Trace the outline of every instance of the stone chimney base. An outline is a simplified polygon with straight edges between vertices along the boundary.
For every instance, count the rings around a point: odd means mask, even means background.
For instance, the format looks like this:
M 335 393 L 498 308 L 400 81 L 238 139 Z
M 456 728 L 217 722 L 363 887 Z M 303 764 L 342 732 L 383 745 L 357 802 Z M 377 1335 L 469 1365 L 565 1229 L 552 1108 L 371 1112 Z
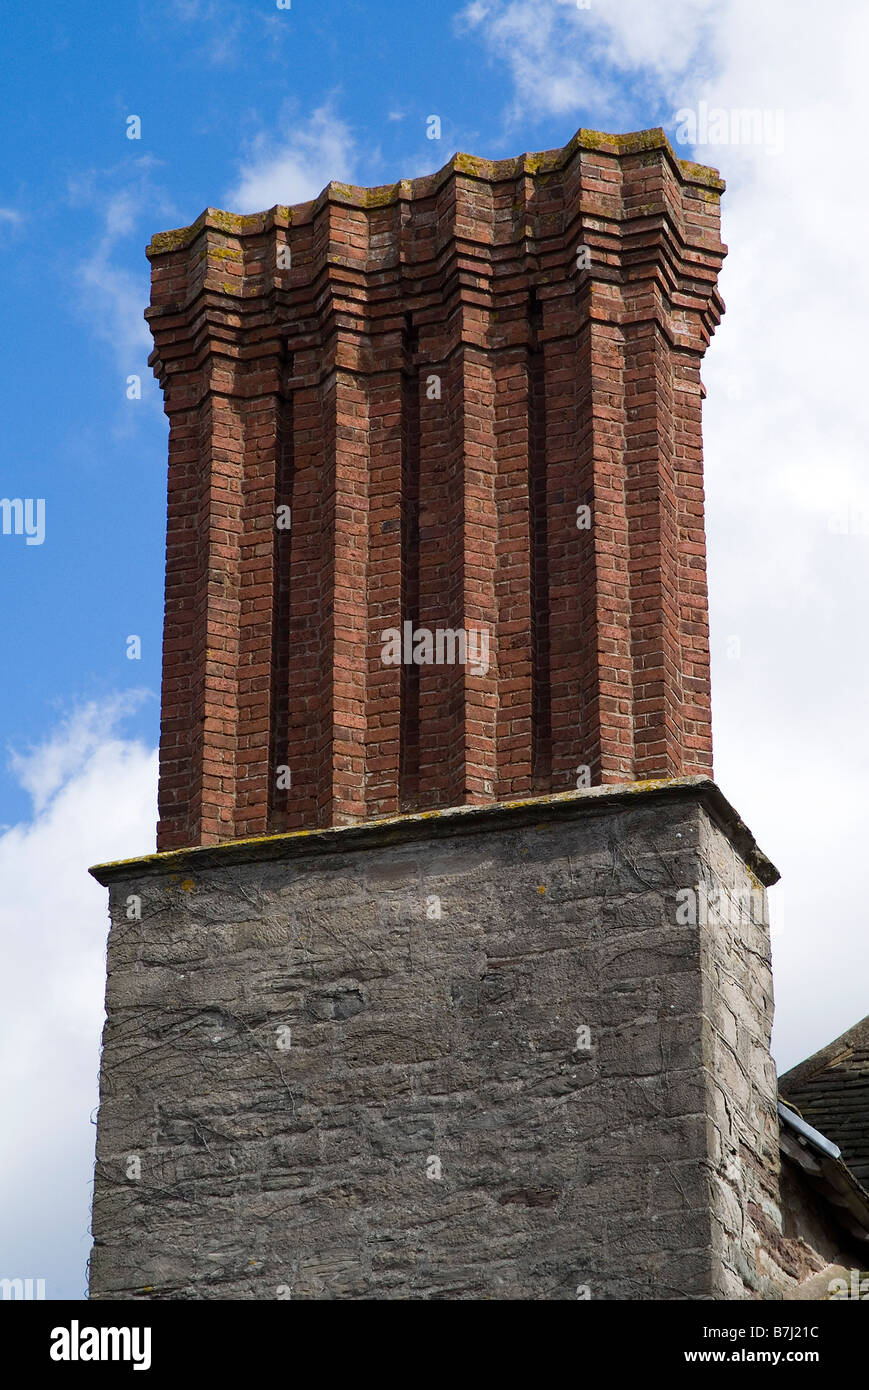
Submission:
M 90 1297 L 94 1299 L 692 1299 L 765 1297 L 767 1277 L 754 1214 L 777 1225 L 778 1143 L 775 1072 L 769 1052 L 772 1000 L 765 888 L 778 876 L 712 781 L 696 778 L 579 792 L 160 854 L 93 870 L 112 893 Z

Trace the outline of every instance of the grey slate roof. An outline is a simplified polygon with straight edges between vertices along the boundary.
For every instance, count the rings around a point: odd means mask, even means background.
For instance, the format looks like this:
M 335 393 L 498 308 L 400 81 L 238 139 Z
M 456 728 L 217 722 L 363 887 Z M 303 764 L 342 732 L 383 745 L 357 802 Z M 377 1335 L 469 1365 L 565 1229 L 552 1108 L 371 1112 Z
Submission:
M 778 1081 L 781 1096 L 796 1106 L 807 1122 L 840 1147 L 845 1163 L 864 1188 L 869 1188 L 869 1015 L 843 1035 L 783 1075 Z

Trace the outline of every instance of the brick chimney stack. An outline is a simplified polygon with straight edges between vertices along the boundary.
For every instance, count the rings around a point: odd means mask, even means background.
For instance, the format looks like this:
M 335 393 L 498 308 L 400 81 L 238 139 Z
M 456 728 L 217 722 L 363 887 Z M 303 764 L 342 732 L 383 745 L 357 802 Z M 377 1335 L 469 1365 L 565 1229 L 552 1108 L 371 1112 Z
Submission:
M 192 226 L 152 242 L 154 363 L 171 424 L 159 850 L 90 871 L 109 888 L 110 926 L 89 1274 L 91 1299 L 781 1299 L 814 1255 L 790 1221 L 781 1180 L 766 887 L 779 877 L 712 780 L 701 449 L 701 358 L 720 316 L 719 177 L 676 158 L 660 130 L 617 137 L 582 131 L 562 150 L 493 163 L 458 155 L 436 175 L 375 190 L 332 184 L 313 202 L 243 218 L 209 210 Z
M 493 162 L 458 154 L 437 174 L 372 190 L 331 183 L 315 201 L 245 217 L 209 209 L 192 226 L 151 241 L 153 362 L 169 418 L 169 493 L 158 848 L 164 850 L 307 828 L 345 825 L 406 811 L 515 799 L 601 785 L 712 773 L 701 435 L 701 358 L 724 308 L 715 283 L 725 251 L 718 234 L 721 181 L 714 171 L 676 159 L 661 130 L 620 136 L 581 131 L 561 150 Z

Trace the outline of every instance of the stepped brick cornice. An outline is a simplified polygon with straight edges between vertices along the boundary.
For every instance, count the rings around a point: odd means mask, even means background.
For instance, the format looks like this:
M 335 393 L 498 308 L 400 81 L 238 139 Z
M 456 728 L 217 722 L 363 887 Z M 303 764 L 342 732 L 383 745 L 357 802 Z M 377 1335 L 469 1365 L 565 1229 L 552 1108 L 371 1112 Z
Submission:
M 314 201 L 244 217 L 209 209 L 190 227 L 160 234 L 151 242 L 153 363 L 170 419 L 169 498 L 160 793 L 159 849 L 356 822 L 392 814 L 646 779 L 712 774 L 699 363 L 721 315 L 719 201 L 724 184 L 714 171 L 677 159 L 661 130 L 616 137 L 582 130 L 561 150 L 493 162 L 458 154 L 436 174 L 370 190 L 332 182 Z M 482 660 L 389 663 L 384 633 L 465 633 Z

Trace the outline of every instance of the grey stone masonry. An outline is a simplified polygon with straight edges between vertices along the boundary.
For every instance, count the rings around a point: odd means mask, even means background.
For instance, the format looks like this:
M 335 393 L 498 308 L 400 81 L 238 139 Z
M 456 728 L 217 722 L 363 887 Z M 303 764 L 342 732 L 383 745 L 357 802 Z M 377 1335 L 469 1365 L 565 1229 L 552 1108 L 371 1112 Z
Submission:
M 772 1000 L 765 887 L 779 877 L 714 783 L 695 778 L 584 791 L 161 854 L 92 870 L 110 889 L 111 920 L 94 1202 L 90 1297 L 98 1299 L 680 1299 L 772 1297 L 765 1247 L 780 1229 L 775 1075 L 769 1053 Z

